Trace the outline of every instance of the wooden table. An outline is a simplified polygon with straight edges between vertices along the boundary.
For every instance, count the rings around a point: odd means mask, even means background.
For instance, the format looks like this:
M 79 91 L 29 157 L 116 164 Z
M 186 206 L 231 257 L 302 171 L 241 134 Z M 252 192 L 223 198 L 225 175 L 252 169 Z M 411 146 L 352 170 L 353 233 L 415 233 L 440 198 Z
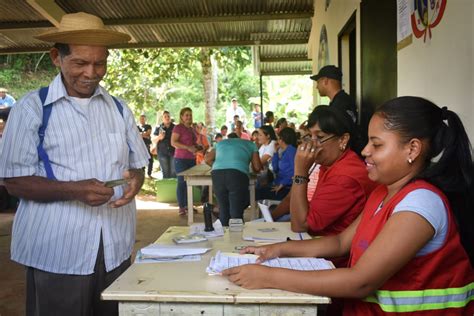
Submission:
M 119 301 L 119 316 L 180 315 L 296 315 L 317 315 L 318 306 L 330 304 L 330 298 L 296 293 L 273 289 L 247 290 L 231 283 L 225 278 L 221 276 L 209 276 L 205 271 L 211 258 L 217 250 L 226 251 L 235 251 L 235 247 L 251 244 L 242 240 L 242 232 L 226 232 L 225 236 L 205 242 L 194 244 L 198 247 L 212 247 L 211 251 L 204 255 L 200 261 L 188 262 L 134 264 L 109 287 L 102 294 L 102 299 Z M 170 244 L 174 236 L 188 233 L 188 227 L 170 227 L 156 242 L 162 244 Z
M 209 186 L 209 203 L 212 203 L 212 194 L 213 196 L 212 186 L 211 167 L 205 164 L 201 164 L 193 167 L 178 174 L 178 176 L 183 176 L 187 184 L 187 192 L 188 214 L 188 225 L 191 225 L 193 222 L 193 193 L 192 186 Z M 250 209 L 251 219 L 256 219 L 258 216 L 257 204 L 256 203 L 255 196 L 256 176 L 251 174 L 249 181 L 250 201 Z

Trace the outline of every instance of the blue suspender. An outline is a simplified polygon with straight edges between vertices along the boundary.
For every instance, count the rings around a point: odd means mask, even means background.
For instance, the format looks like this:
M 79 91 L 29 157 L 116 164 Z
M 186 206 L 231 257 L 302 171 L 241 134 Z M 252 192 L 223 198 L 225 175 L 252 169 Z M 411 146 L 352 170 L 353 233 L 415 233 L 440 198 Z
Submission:
M 42 124 L 38 131 L 39 139 L 39 143 L 37 149 L 39 160 L 43 161 L 47 176 L 47 178 L 52 180 L 56 180 L 49 159 L 48 155 L 43 147 L 45 132 L 51 114 L 53 103 L 50 103 L 45 105 L 45 101 L 50 87 L 42 87 L 39 91 L 39 95 L 41 102 L 43 106 L 43 111 Z M 112 97 L 122 118 L 123 116 L 123 107 L 121 103 L 113 96 Z

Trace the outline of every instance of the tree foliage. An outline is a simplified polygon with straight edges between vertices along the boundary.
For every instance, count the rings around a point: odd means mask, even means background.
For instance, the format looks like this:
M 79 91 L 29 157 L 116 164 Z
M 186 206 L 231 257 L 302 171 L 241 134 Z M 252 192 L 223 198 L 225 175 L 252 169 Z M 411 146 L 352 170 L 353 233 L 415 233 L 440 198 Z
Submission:
M 10 94 L 18 99 L 31 90 L 38 89 L 39 87 L 48 85 L 57 73 L 57 70 L 50 60 L 48 53 L 36 53 L 34 54 L 26 54 L 0 55 L 0 86 L 8 89 Z
M 136 114 L 145 113 L 149 118 L 149 122 L 155 123 L 156 113 L 165 109 L 170 111 L 173 117 L 177 119 L 180 109 L 187 106 L 193 108 L 194 121 L 204 121 L 204 96 L 203 75 L 200 60 L 200 48 L 176 49 L 163 48 L 161 49 L 140 49 L 111 51 L 108 63 L 108 73 L 104 81 L 107 89 L 113 94 L 126 100 Z M 209 50 L 218 63 L 218 99 L 216 111 L 217 119 L 216 125 L 221 123 L 226 119 L 221 117 L 231 98 L 236 97 L 240 99 L 244 106 L 249 109 L 247 98 L 259 95 L 258 78 L 255 78 L 251 72 L 251 58 L 250 49 L 245 47 L 229 47 Z

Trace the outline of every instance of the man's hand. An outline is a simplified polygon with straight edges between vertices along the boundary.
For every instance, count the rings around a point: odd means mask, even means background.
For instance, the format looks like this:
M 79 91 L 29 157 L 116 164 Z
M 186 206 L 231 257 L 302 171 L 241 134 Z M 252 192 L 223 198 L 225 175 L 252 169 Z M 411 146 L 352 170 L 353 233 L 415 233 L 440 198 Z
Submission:
M 247 289 L 255 289 L 270 288 L 269 279 L 272 274 L 269 267 L 256 264 L 250 264 L 227 269 L 222 272 L 223 276 L 225 276 L 232 282 L 238 285 Z
M 110 207 L 117 208 L 123 206 L 131 202 L 140 190 L 143 184 L 144 180 L 144 174 L 143 170 L 139 169 L 131 169 L 123 173 L 123 178 L 128 180 L 128 185 L 125 186 L 123 196 L 119 199 L 115 201 L 109 203 Z
M 88 205 L 93 206 L 98 206 L 107 203 L 114 194 L 114 189 L 110 188 L 104 186 L 104 183 L 96 179 L 88 179 L 74 182 L 74 186 L 79 189 L 76 195 L 76 199 Z

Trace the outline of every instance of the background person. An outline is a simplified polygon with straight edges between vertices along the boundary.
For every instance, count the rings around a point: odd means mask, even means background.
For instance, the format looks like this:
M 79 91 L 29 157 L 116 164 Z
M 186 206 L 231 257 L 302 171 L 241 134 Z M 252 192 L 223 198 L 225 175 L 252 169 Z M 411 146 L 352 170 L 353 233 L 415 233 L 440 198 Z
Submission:
M 171 139 L 171 144 L 175 149 L 175 168 L 177 174 L 186 170 L 196 165 L 196 160 L 195 156 L 196 152 L 200 150 L 200 148 L 197 143 L 197 136 L 192 126 L 193 122 L 192 110 L 188 106 L 180 110 L 180 123 L 173 128 Z M 178 181 L 177 186 L 177 198 L 179 206 L 179 215 L 186 215 L 188 211 L 187 206 L 186 186 L 187 186 L 183 176 L 177 176 Z
M 0 87 L 0 108 L 6 107 L 5 108 L 11 107 L 15 104 L 16 100 L 9 94 L 8 95 L 8 91 L 6 88 Z
M 258 176 L 257 190 L 266 187 L 270 186 L 273 181 L 273 175 L 269 169 L 269 166 L 272 158 L 275 152 L 276 140 L 277 138 L 274 131 L 272 126 L 267 125 L 263 125 L 258 131 L 258 141 L 260 145 L 259 150 L 259 155 L 262 167 L 262 169 Z M 256 198 L 259 199 L 258 195 Z
M 261 111 L 260 104 L 255 103 L 254 106 L 254 110 L 251 114 L 251 115 L 253 119 L 253 125 L 254 129 L 257 129 L 261 127 L 262 125 L 262 115 Z
M 6 121 L 8 117 L 10 111 L 12 107 L 15 103 L 16 102 L 14 98 L 6 92 L 8 92 L 9 91 L 5 88 L 0 88 L 0 119 L 4 121 Z
M 350 298 L 343 306 L 346 315 L 380 315 L 394 312 L 421 315 L 472 315 L 474 311 L 474 302 L 471 291 L 474 280 L 472 264 L 474 259 L 473 217 L 473 166 L 470 143 L 465 130 L 458 116 L 446 108 L 440 108 L 429 101 L 418 97 L 400 97 L 387 102 L 377 109 L 369 124 L 369 142 L 363 151 L 366 161 L 369 177 L 381 184 L 370 197 L 361 216 L 342 233 L 338 235 L 299 242 L 293 241 L 259 248 L 249 247 L 242 252 L 259 254 L 261 260 L 282 256 L 335 257 L 351 252 L 349 268 L 320 271 L 298 271 L 283 269 L 274 269 L 259 265 L 249 265 L 223 271 L 231 281 L 246 288 L 276 288 L 315 295 Z M 312 146 L 303 149 L 311 152 Z
M 235 121 L 234 117 L 237 115 L 238 116 L 237 120 L 241 120 L 244 124 L 245 125 L 246 120 L 246 116 L 245 112 L 242 107 L 240 107 L 236 98 L 232 98 L 231 103 L 231 105 L 227 108 L 226 115 L 226 123 L 227 125 L 232 127 L 234 125 L 232 125 Z M 233 130 L 233 128 L 230 129 Z
M 14 219 L 10 259 L 26 266 L 26 315 L 118 315 L 118 302 L 100 300 L 100 295 L 129 265 L 135 239 L 136 209 L 134 199 L 144 181 L 142 167 L 147 165 L 149 154 L 138 132 L 132 112 L 126 105 L 113 98 L 99 83 L 106 73 L 108 51 L 106 46 L 127 42 L 131 38 L 126 34 L 106 29 L 99 17 L 84 13 L 64 14 L 58 27 L 36 37 L 41 40 L 56 43 L 50 51 L 50 58 L 61 71 L 50 84 L 43 103 L 37 90 L 28 94 L 13 107 L 0 146 L 0 178 L 5 178 L 5 184 L 9 192 L 21 199 Z M 39 158 L 37 148 L 40 138 L 38 133 L 43 121 L 43 105 L 52 104 L 50 118 L 46 127 L 43 146 L 50 160 Z M 103 182 L 124 177 L 129 184 L 112 188 L 106 187 Z M 45 166 L 51 166 L 51 173 L 47 174 Z M 70 140 L 80 140 L 71 146 Z
M 174 161 L 174 156 L 175 148 L 171 144 L 171 140 L 172 132 L 175 126 L 171 119 L 169 111 L 164 110 L 162 116 L 162 123 L 158 126 L 154 130 L 152 141 L 156 144 L 157 150 L 157 154 L 163 176 L 163 179 L 172 178 L 176 178 L 175 166 Z
M 236 133 L 238 137 L 245 140 L 250 140 L 250 135 L 244 131 L 244 129 L 242 121 L 238 120 L 235 125 L 235 135 Z
M 256 145 L 253 142 L 239 138 L 235 133 L 231 133 L 226 140 L 217 143 L 214 149 L 207 153 L 206 158 L 206 163 L 212 167 L 212 176 L 213 188 L 217 198 L 219 206 L 219 219 L 224 226 L 228 226 L 229 218 L 238 218 L 243 219 L 243 214 L 245 209 L 249 203 L 249 166 L 250 162 L 254 172 L 258 172 L 262 169 Z
M 273 168 L 274 180 L 270 188 L 269 186 L 263 188 L 259 188 L 257 192 L 258 199 L 282 200 L 290 192 L 292 184 L 292 178 L 294 174 L 294 163 L 297 143 L 296 134 L 291 128 L 284 128 L 279 134 L 276 145 L 277 150 L 275 152 L 271 160 L 272 166 Z
M 146 122 L 146 118 L 147 119 L 145 114 L 141 114 L 139 118 L 139 123 L 137 126 L 138 128 L 145 145 L 150 153 L 151 155 L 151 147 L 152 143 L 151 138 L 152 126 Z M 151 178 L 152 177 L 153 165 L 153 158 L 150 154 L 150 158 L 146 170 L 147 175 Z
M 357 107 L 353 98 L 346 93 L 342 88 L 342 73 L 340 69 L 333 65 L 328 65 L 321 68 L 318 74 L 309 77 L 317 82 L 317 89 L 321 97 L 327 96 L 330 100 L 329 106 L 333 106 L 348 113 L 351 117 L 354 123 L 357 123 L 358 119 L 358 114 Z

